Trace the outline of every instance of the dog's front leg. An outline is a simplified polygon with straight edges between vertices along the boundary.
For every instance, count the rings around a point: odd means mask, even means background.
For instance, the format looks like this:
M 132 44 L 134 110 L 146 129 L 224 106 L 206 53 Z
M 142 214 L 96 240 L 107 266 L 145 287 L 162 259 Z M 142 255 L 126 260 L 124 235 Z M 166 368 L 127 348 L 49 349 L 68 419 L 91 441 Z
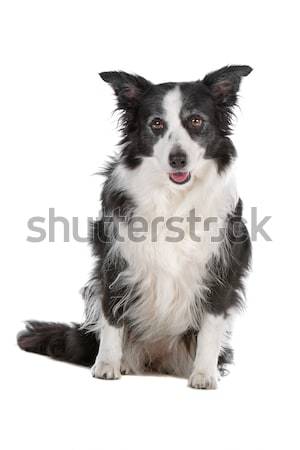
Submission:
M 123 327 L 117 327 L 110 325 L 106 319 L 103 317 L 101 318 L 100 341 L 99 351 L 94 365 L 92 368 L 92 375 L 97 378 L 108 379 L 119 379 L 121 376 L 121 367 L 123 340 Z
M 217 387 L 218 371 L 217 364 L 226 327 L 226 320 L 223 315 L 215 315 L 208 313 L 205 314 L 202 325 L 197 337 L 197 343 L 196 356 L 194 361 L 193 370 L 189 380 L 189 386 L 198 389 L 216 389 Z

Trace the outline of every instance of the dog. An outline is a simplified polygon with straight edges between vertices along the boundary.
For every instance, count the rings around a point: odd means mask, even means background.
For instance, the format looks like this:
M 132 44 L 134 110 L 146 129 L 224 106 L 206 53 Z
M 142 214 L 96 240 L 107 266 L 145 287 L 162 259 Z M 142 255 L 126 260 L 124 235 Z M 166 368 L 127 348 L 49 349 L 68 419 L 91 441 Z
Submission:
M 85 306 L 85 322 L 81 325 L 70 325 L 33 321 L 26 322 L 26 328 L 18 336 L 18 345 L 24 350 L 50 356 L 56 359 L 92 367 L 93 377 L 104 379 L 118 379 L 124 374 L 160 373 L 187 378 L 189 387 L 200 389 L 216 389 L 219 379 L 234 358 L 230 342 L 233 319 L 244 306 L 244 280 L 250 268 L 251 252 L 250 238 L 242 217 L 242 202 L 237 193 L 234 175 L 235 147 L 230 139 L 233 116 L 241 80 L 253 70 L 247 65 L 232 65 L 210 73 L 201 80 L 189 82 L 154 84 L 140 76 L 116 71 L 99 73 L 100 77 L 112 87 L 117 99 L 122 137 L 118 154 L 112 158 L 102 173 L 105 177 L 101 198 L 102 204 L 102 215 L 90 225 L 90 240 L 96 261 L 90 280 L 82 290 Z

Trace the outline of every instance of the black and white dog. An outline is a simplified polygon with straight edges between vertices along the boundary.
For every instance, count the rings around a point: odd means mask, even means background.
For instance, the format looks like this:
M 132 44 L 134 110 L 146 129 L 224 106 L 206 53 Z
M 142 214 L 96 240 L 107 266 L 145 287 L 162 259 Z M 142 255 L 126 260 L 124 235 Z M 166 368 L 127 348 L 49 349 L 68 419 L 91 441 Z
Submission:
M 93 377 L 108 379 L 119 379 L 121 374 L 151 372 L 165 373 L 188 378 L 192 388 L 215 389 L 219 375 L 232 360 L 233 353 L 229 343 L 232 319 L 243 305 L 243 279 L 249 268 L 251 253 L 250 239 L 242 218 L 242 203 L 238 196 L 232 168 L 237 153 L 230 139 L 232 116 L 242 76 L 248 76 L 252 69 L 248 66 L 228 66 L 205 76 L 204 80 L 194 82 L 153 84 L 142 77 L 120 72 L 106 72 L 99 74 L 114 90 L 120 112 L 123 137 L 119 155 L 112 160 L 104 172 L 106 179 L 102 194 L 102 217 L 92 224 L 90 236 L 96 263 L 91 279 L 82 291 L 86 306 L 86 320 L 82 326 L 30 321 L 18 337 L 18 344 L 24 350 L 48 355 L 58 359 L 92 367 Z

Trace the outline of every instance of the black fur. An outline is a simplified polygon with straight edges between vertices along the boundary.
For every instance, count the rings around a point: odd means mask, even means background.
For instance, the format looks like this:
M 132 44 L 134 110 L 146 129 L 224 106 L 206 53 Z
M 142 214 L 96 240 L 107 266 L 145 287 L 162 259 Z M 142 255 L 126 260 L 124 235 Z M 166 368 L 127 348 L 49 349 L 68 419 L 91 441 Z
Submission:
M 227 234 L 228 244 L 227 254 L 225 264 L 220 260 L 211 264 L 211 274 L 214 281 L 209 286 L 209 291 L 207 295 L 207 302 L 206 307 L 208 311 L 214 314 L 222 314 L 227 312 L 231 307 L 239 308 L 243 308 L 243 300 L 242 295 L 244 291 L 243 280 L 250 267 L 251 257 L 251 244 L 249 234 L 242 218 L 242 202 L 240 198 L 233 214 L 228 216 L 226 234 Z
M 94 362 L 98 351 L 99 343 L 94 335 L 83 330 L 77 324 L 69 325 L 50 322 L 28 321 L 25 330 L 20 332 L 17 338 L 17 342 L 20 348 L 25 351 L 46 355 L 57 360 L 64 361 L 75 364 L 86 366 L 91 366 Z

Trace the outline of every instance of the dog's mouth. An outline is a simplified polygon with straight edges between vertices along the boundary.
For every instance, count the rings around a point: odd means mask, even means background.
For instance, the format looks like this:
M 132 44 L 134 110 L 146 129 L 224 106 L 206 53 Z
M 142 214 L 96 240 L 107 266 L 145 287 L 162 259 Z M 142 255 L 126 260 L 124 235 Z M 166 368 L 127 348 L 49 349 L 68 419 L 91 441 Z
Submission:
M 190 180 L 191 176 L 191 173 L 189 172 L 181 172 L 177 171 L 179 172 L 173 172 L 169 173 L 169 178 L 173 183 L 181 185 L 186 183 Z

